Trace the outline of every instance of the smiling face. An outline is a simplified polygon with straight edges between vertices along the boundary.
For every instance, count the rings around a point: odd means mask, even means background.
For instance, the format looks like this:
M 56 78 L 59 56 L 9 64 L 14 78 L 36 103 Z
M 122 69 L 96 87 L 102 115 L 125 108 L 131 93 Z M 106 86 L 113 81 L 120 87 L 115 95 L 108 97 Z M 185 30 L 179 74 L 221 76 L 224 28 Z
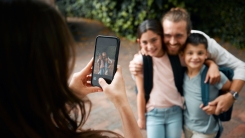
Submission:
M 184 45 L 188 36 L 187 29 L 187 22 L 183 20 L 181 21 L 176 22 L 170 21 L 166 19 L 167 20 L 164 20 L 162 24 L 163 26 L 163 30 L 164 38 L 163 40 L 165 45 L 167 49 L 167 52 L 171 55 L 178 55 L 181 50 L 181 49 Z
M 150 30 L 146 31 L 146 32 L 142 34 L 140 39 L 137 39 L 138 42 L 143 51 L 147 52 L 145 53 L 147 54 L 154 57 L 159 57 L 163 56 L 164 53 L 162 47 L 162 40 L 161 36 L 157 34 Z
M 206 59 L 208 54 L 207 53 L 207 49 L 206 49 L 204 44 L 199 44 L 196 46 L 195 46 L 191 44 L 187 44 L 186 48 L 185 49 L 183 54 L 185 62 L 189 70 L 190 69 L 201 69 L 201 68 L 204 63 Z
M 106 58 L 106 53 L 104 51 L 102 54 L 103 59 L 104 58 Z

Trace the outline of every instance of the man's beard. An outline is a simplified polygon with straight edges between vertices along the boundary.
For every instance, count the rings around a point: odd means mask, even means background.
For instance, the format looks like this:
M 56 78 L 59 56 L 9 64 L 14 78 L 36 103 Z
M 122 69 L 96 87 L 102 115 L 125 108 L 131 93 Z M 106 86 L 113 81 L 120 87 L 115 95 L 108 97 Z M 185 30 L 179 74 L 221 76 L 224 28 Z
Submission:
M 177 50 L 169 50 L 167 47 L 167 53 L 170 55 L 178 55 L 180 52 L 181 51 L 180 48 Z

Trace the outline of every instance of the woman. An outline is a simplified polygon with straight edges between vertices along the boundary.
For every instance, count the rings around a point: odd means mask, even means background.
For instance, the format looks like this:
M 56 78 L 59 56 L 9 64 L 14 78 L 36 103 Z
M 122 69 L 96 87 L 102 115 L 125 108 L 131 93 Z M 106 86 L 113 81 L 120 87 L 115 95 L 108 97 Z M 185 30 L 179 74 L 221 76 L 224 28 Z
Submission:
M 142 137 L 138 128 L 126 96 L 123 80 L 120 66 L 116 73 L 113 82 L 109 85 L 102 79 L 98 79 L 102 88 L 90 86 L 87 82 L 90 78 L 91 69 L 93 60 L 92 59 L 83 70 L 74 74 L 68 86 L 68 80 L 73 67 L 75 58 L 74 51 L 74 41 L 65 22 L 60 14 L 52 7 L 41 1 L 21 0 L 11 0 L 13 1 L 0 0 L 0 15 L 1 19 L 0 26 L 0 40 L 1 44 L 0 49 L 0 73 L 1 77 L 0 86 L 0 125 L 1 130 L 0 137 L 6 136 L 23 137 L 108 137 L 105 135 L 116 137 L 121 137 L 120 135 L 110 131 L 100 130 L 78 130 L 85 122 L 88 115 L 85 108 L 86 103 L 90 104 L 89 100 L 85 100 L 84 97 L 87 94 L 103 90 L 107 96 L 114 104 L 118 110 L 122 119 L 125 137 Z M 74 115 L 72 119 L 69 115 L 71 108 Z

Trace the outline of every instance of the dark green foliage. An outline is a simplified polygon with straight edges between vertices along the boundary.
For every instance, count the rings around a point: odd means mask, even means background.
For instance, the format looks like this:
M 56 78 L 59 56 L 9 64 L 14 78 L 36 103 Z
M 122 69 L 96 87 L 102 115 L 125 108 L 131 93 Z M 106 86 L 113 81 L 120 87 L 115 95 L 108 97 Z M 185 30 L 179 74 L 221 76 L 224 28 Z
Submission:
M 144 20 L 148 18 L 154 18 L 160 20 L 163 14 L 167 11 L 173 7 L 181 7 L 186 8 L 189 13 L 190 13 L 193 24 L 193 29 L 200 30 L 206 33 L 212 37 L 220 37 L 224 41 L 229 41 L 234 45 L 239 48 L 245 48 L 245 7 L 242 5 L 245 5 L 245 0 L 214 0 L 210 1 L 204 0 L 146 0 L 103 0 L 72 0 L 72 3 L 66 7 L 67 16 L 75 16 L 94 19 L 99 20 L 119 35 L 123 36 L 131 40 L 135 40 L 137 27 Z
M 213 37 L 219 37 L 224 41 L 228 41 L 235 46 L 240 49 L 245 48 L 245 9 L 244 4 L 245 6 L 245 1 L 243 0 L 214 0 L 210 1 L 200 0 L 202 1 L 193 0 L 192 4 L 191 2 L 187 3 L 186 1 L 186 6 L 188 10 L 191 14 L 193 25 L 193 29 L 204 31 L 204 32 Z M 192 7 L 194 2 L 196 7 Z

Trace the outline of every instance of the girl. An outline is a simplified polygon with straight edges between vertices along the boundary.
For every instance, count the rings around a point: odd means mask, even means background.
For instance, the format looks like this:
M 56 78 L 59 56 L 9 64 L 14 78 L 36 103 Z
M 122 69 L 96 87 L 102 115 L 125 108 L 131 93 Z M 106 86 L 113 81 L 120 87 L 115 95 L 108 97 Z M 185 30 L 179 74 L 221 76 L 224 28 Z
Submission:
M 144 77 L 142 72 L 139 74 L 135 75 L 137 88 L 138 88 L 137 102 L 138 112 L 138 118 L 137 122 L 139 127 L 142 129 L 146 128 L 147 132 L 148 138 L 164 138 L 162 137 L 171 138 L 180 138 L 182 131 L 182 110 L 183 102 L 182 98 L 177 89 L 174 82 L 173 76 L 172 69 L 168 56 L 165 51 L 162 44 L 163 32 L 160 22 L 153 20 L 146 20 L 139 25 L 137 33 L 137 41 L 142 51 L 148 55 L 152 56 L 153 68 L 153 86 L 151 90 L 149 100 L 145 98 L 145 94 L 143 78 Z M 133 60 L 138 63 L 143 64 L 143 59 L 142 55 L 137 54 Z

